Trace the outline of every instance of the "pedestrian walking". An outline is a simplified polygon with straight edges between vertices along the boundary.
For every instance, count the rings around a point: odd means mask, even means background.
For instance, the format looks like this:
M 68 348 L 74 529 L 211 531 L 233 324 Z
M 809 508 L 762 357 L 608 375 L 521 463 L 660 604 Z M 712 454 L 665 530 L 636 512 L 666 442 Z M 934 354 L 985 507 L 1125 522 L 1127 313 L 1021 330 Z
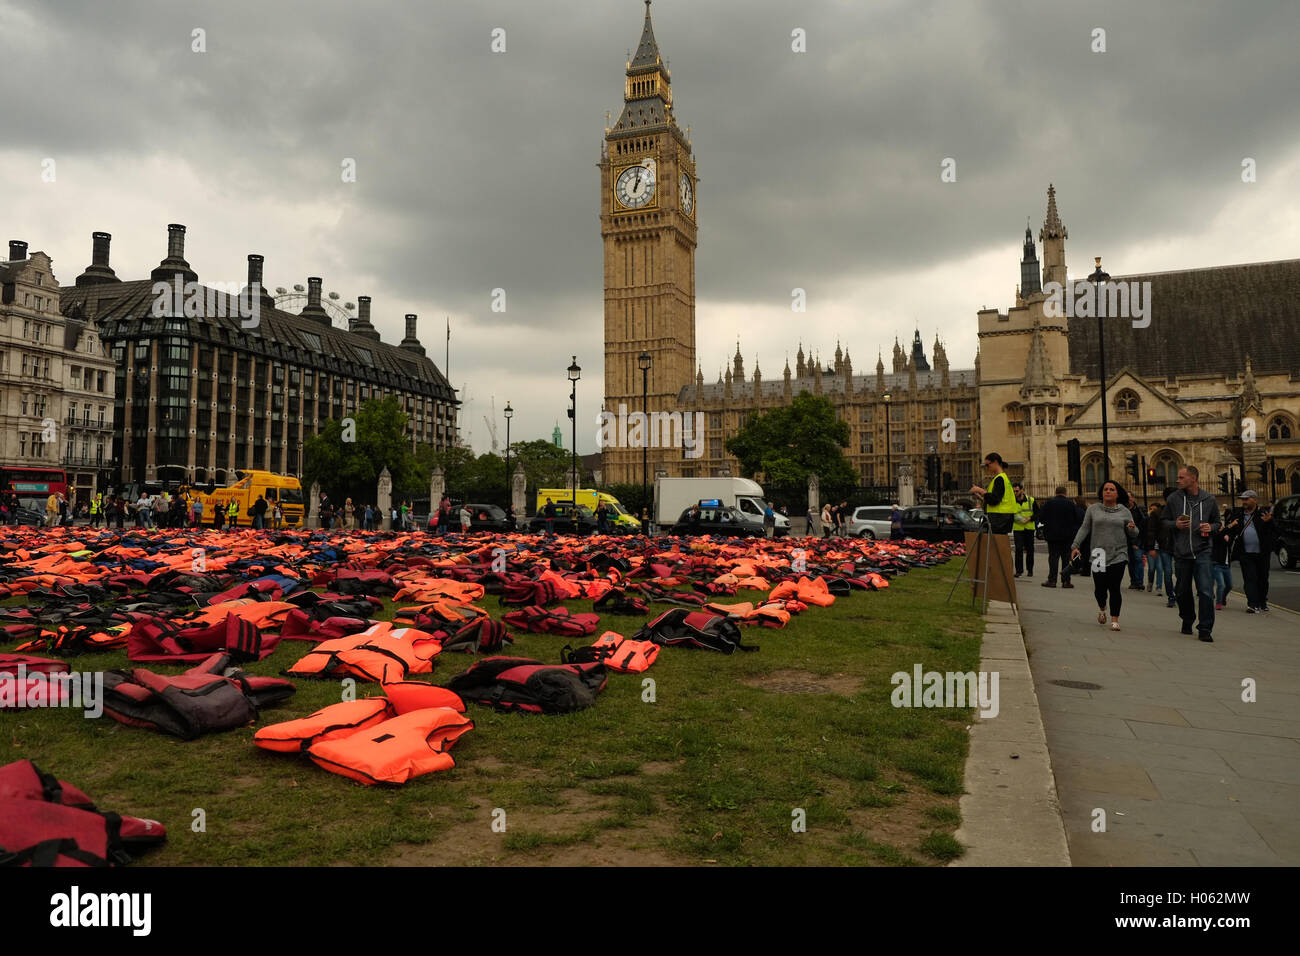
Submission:
M 770 540 L 774 538 L 775 524 L 775 517 L 776 513 L 770 503 L 766 503 L 764 509 L 763 522 L 765 537 Z
M 1010 480 L 1005 471 L 1005 466 L 1001 455 L 995 452 L 986 455 L 983 462 L 986 472 L 991 476 L 987 488 L 976 485 L 970 489 L 971 493 L 981 497 L 983 510 L 988 517 L 991 532 L 999 534 L 1009 534 L 1013 531 L 1014 517 L 1020 507 L 1015 499 Z
M 1210 536 L 1222 528 L 1217 502 L 1212 494 L 1200 488 L 1198 469 L 1189 465 L 1179 469 L 1177 477 L 1178 489 L 1169 495 L 1161 519 L 1164 526 L 1172 531 L 1175 574 L 1175 590 L 1183 634 L 1190 635 L 1195 622 L 1200 641 L 1211 642 L 1215 617 L 1213 572 Z M 1194 607 L 1192 595 L 1193 582 L 1196 590 L 1196 603 Z
M 1164 594 L 1167 608 L 1177 607 L 1173 569 L 1174 565 L 1173 544 L 1173 529 L 1165 526 L 1162 518 L 1164 507 L 1173 491 L 1166 488 L 1162 494 L 1162 500 L 1158 508 L 1158 513 L 1153 520 L 1158 527 L 1156 534 L 1158 567 L 1164 579 Z
M 903 512 L 899 504 L 895 503 L 891 507 L 890 518 L 890 539 L 893 541 L 899 541 L 904 540 L 904 517 Z
M 553 536 L 554 532 L 554 522 L 556 511 L 555 506 L 551 498 L 547 497 L 545 506 L 543 510 L 545 535 L 548 536 Z
M 1127 503 L 1139 533 L 1139 539 L 1135 542 L 1130 551 L 1129 570 L 1130 579 L 1129 590 L 1144 591 L 1144 585 L 1146 550 L 1143 546 L 1146 526 L 1146 516 L 1137 501 L 1135 496 L 1130 495 L 1130 499 Z
M 351 498 L 349 496 L 345 501 L 343 510 L 344 512 L 344 529 L 350 531 L 354 529 L 354 525 L 355 507 Z
M 600 501 L 597 506 L 595 514 L 597 522 L 597 533 L 603 535 L 608 533 L 608 510 L 604 501 Z
M 1099 491 L 1100 501 L 1091 505 L 1085 513 L 1083 521 L 1074 538 L 1071 558 L 1082 555 L 1080 548 L 1086 540 L 1091 542 L 1091 552 L 1085 559 L 1092 565 L 1094 593 L 1099 608 L 1098 623 L 1106 624 L 1106 609 L 1109 602 L 1112 631 L 1120 631 L 1119 619 L 1122 606 L 1122 584 L 1131 546 L 1138 537 L 1138 531 L 1131 512 L 1121 501 L 1123 493 L 1117 482 L 1107 479 Z
M 1026 569 L 1029 580 L 1033 577 L 1035 533 L 1040 515 L 1036 499 L 1026 493 L 1021 483 L 1017 483 L 1012 487 L 1017 509 L 1013 517 L 1013 539 L 1015 554 L 1015 577 L 1019 578 Z
M 827 539 L 831 534 L 833 529 L 832 512 L 831 504 L 828 502 L 823 505 L 821 513 L 822 531 L 822 536 Z
M 1241 563 L 1243 586 L 1247 602 L 1247 613 L 1268 613 L 1269 571 L 1277 536 L 1277 529 L 1273 522 L 1272 508 L 1259 506 L 1256 493 L 1248 490 L 1240 494 L 1241 507 L 1234 510 L 1227 520 L 1230 537 L 1230 556 Z
M 1160 525 L 1159 516 L 1161 505 L 1154 503 L 1148 506 L 1145 523 L 1142 533 L 1142 545 L 1146 558 L 1147 571 L 1146 576 L 1148 592 L 1160 592 L 1163 581 L 1163 573 L 1159 553 L 1159 537 Z
M 459 513 L 459 518 L 461 533 L 464 534 L 470 532 L 472 514 L 467 503 L 462 503 Z
M 269 504 L 262 495 L 259 495 L 252 506 L 253 518 L 252 528 L 259 530 L 264 530 L 266 525 L 266 514 L 269 508 Z
M 1082 523 L 1074 501 L 1067 496 L 1067 487 L 1058 486 L 1053 497 L 1040 506 L 1040 521 L 1048 548 L 1048 576 L 1041 586 L 1052 588 L 1057 586 L 1058 566 L 1061 588 L 1073 588 L 1071 581 L 1070 554 L 1072 543 Z
M 1228 596 L 1232 590 L 1232 580 L 1230 558 L 1230 535 L 1225 527 L 1211 535 L 1211 557 L 1214 581 L 1215 611 L 1223 610 L 1226 606 Z

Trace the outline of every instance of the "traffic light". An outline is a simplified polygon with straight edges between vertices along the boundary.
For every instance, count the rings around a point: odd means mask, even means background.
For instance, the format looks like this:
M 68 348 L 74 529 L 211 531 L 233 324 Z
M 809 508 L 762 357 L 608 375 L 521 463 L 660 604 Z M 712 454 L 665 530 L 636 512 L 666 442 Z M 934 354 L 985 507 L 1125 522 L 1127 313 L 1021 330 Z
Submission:
M 927 488 L 934 491 L 938 491 L 940 487 L 941 458 L 937 455 L 928 455 L 926 458 L 926 482 Z
M 1271 484 L 1270 479 L 1270 462 L 1266 460 L 1260 463 L 1259 468 L 1260 479 L 1266 488 Z
M 946 491 L 951 492 L 956 490 L 956 482 L 955 478 L 951 472 L 944 472 L 942 476 L 943 482 L 943 490 Z
M 1225 495 L 1229 494 L 1229 473 L 1220 473 L 1218 476 L 1219 481 L 1220 493 Z
M 1127 456 L 1127 471 L 1129 475 L 1135 483 L 1140 481 L 1140 475 L 1139 456 L 1135 453 Z
M 1081 442 L 1077 439 L 1070 439 L 1067 443 L 1067 458 L 1068 480 L 1077 483 L 1082 483 L 1081 460 Z
M 1147 482 L 1150 484 L 1154 484 L 1156 477 L 1156 469 L 1153 467 L 1147 467 Z

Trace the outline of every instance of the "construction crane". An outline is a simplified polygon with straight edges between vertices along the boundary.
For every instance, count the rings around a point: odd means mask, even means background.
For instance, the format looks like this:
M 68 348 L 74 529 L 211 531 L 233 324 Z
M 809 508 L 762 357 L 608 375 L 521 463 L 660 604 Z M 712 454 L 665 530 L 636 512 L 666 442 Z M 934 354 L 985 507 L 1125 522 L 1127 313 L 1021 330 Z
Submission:
M 491 405 L 492 415 L 490 419 L 485 415 L 483 419 L 491 439 L 491 452 L 497 455 L 499 447 L 497 429 L 495 422 L 496 414 L 495 399 L 494 394 L 491 398 Z

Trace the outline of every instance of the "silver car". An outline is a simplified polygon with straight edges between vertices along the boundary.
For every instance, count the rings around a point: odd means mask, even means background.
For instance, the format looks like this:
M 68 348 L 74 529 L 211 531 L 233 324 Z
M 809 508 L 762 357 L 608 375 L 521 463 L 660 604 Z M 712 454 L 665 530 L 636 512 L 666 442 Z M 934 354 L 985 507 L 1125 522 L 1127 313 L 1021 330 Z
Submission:
M 849 536 L 888 540 L 891 533 L 890 515 L 893 509 L 889 506 L 864 506 L 856 508 L 846 523 L 846 532 Z

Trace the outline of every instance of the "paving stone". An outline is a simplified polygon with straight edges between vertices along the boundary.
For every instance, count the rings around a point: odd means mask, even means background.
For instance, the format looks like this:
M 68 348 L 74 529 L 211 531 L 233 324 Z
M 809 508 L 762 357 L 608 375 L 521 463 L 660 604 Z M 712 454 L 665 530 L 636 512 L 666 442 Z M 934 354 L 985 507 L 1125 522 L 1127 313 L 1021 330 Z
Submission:
M 1216 774 L 1196 773 L 1168 768 L 1149 768 L 1148 772 L 1163 800 L 1212 807 L 1232 806 L 1241 809 L 1255 809 L 1277 814 L 1300 807 L 1300 786 Z
M 1277 815 L 1255 810 L 1243 810 L 1243 817 L 1251 824 L 1271 850 L 1289 865 L 1300 866 L 1300 834 L 1295 825 L 1295 813 Z
M 1233 769 L 1218 752 L 1208 748 L 1192 747 L 1134 739 L 1130 740 L 1081 733 L 1056 731 L 1049 736 L 1049 747 L 1053 755 L 1090 754 L 1139 762 L 1146 767 L 1167 767 L 1195 772 L 1229 775 L 1233 773 Z
M 1208 747 L 1222 752 L 1246 752 L 1294 757 L 1300 749 L 1300 743 L 1291 738 L 1252 734 L 1213 731 L 1194 726 L 1185 728 L 1171 725 L 1146 723 L 1135 721 L 1129 725 L 1134 735 L 1140 739 L 1168 742 L 1190 746 Z
M 1155 705 L 1136 698 L 1119 698 L 1111 696 L 1095 696 L 1091 699 L 1063 698 L 1041 701 L 1043 709 L 1064 713 L 1117 717 L 1127 720 L 1131 719 L 1147 722 L 1191 726 L 1176 708 Z
M 1300 756 L 1288 759 L 1274 755 L 1264 755 L 1242 752 L 1223 752 L 1219 754 L 1238 777 L 1300 786 Z M 1299 805 L 1296 812 L 1300 812 Z
M 1107 737 L 1116 737 L 1132 739 L 1135 735 L 1123 719 L 1115 717 L 1092 716 L 1075 714 L 1065 714 L 1054 711 L 1043 711 L 1043 723 L 1050 735 L 1056 727 Z
M 1158 799 L 1160 795 L 1141 764 L 1095 756 L 1057 752 L 1052 763 L 1059 789 L 1087 789 L 1103 793 L 1120 794 L 1149 799 Z

